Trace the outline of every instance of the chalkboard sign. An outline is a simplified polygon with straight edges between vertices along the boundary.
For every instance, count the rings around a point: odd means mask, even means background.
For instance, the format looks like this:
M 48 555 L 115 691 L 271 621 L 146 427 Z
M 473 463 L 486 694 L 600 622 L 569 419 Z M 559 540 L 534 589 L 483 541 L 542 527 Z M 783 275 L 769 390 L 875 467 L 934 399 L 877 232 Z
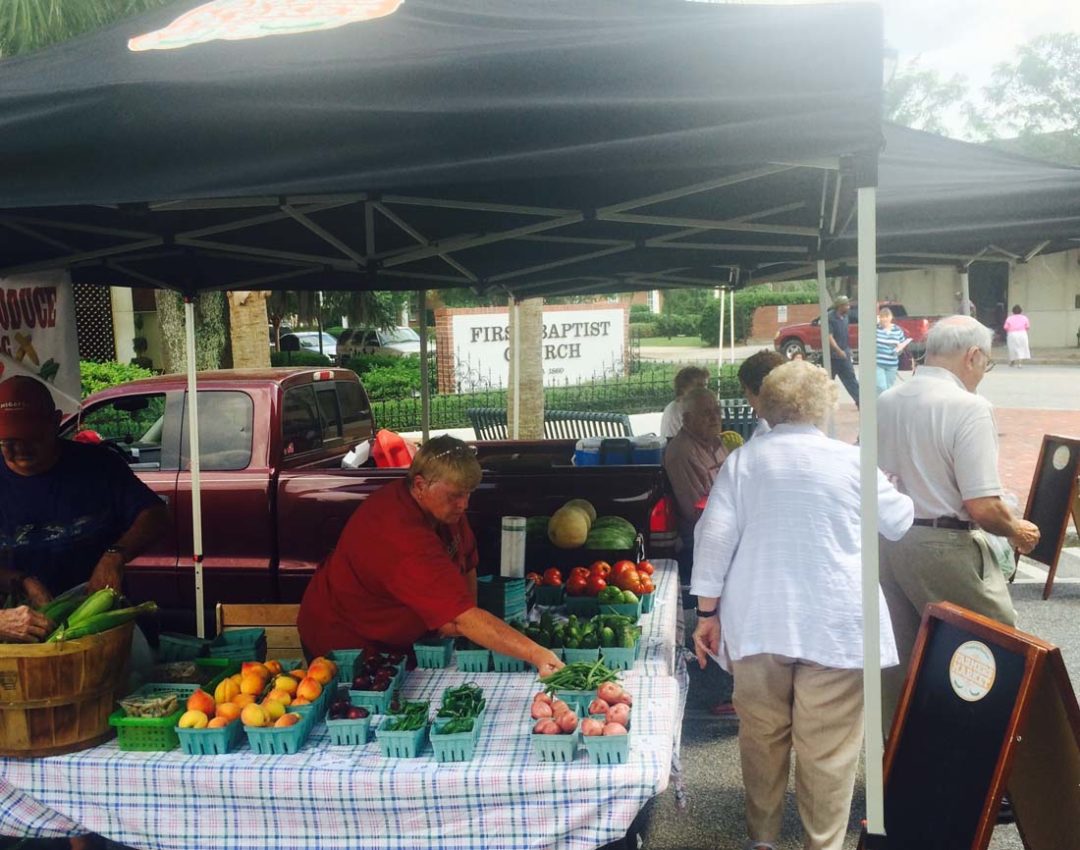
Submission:
M 1080 439 L 1045 434 L 1030 490 L 1024 517 L 1039 527 L 1041 534 L 1040 542 L 1028 556 L 1050 567 L 1042 598 L 1047 599 L 1051 592 L 1062 545 L 1067 528 L 1070 512 L 1076 513 L 1075 505 L 1078 497 L 1077 478 L 1080 473 Z
M 877 837 L 872 846 L 898 850 L 986 850 L 1002 796 L 1007 788 L 1027 850 L 1080 850 L 1080 716 L 1080 712 L 1058 648 L 949 603 L 928 605 L 914 650 L 913 662 L 886 750 L 884 800 L 886 837 Z

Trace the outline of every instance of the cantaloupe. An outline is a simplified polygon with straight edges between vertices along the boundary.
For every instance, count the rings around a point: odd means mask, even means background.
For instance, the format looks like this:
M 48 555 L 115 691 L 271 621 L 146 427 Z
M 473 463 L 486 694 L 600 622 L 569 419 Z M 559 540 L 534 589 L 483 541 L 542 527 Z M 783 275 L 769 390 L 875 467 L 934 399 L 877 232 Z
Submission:
M 597 513 L 594 506 L 588 501 L 584 499 L 574 498 L 565 503 L 564 507 L 575 507 L 584 511 L 589 518 L 590 526 L 596 521 Z
M 584 545 L 590 531 L 590 522 L 588 514 L 580 508 L 571 506 L 563 506 L 552 515 L 548 525 L 548 536 L 551 542 L 559 548 L 567 549 L 578 548 Z

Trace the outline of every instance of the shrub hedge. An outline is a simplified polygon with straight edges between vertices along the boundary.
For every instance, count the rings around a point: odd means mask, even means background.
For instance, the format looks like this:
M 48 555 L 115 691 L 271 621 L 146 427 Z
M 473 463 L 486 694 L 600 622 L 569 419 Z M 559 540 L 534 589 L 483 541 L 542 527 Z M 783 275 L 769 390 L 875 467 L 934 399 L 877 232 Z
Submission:
M 765 289 L 747 289 L 735 293 L 735 335 L 737 340 L 743 341 L 748 337 L 751 327 L 753 312 L 757 307 L 762 306 L 818 303 L 818 297 L 815 291 L 790 291 L 776 292 Z M 699 332 L 702 340 L 708 345 L 717 346 L 719 341 L 719 300 L 712 300 L 707 303 L 699 320 Z
M 134 365 L 111 362 L 81 361 L 80 366 L 81 392 L 83 398 L 95 393 L 113 386 L 143 378 L 152 377 L 154 373 L 149 369 Z
M 329 357 L 316 352 L 302 351 L 284 352 L 273 351 L 270 356 L 271 366 L 277 367 L 286 366 L 309 367 L 332 365 Z

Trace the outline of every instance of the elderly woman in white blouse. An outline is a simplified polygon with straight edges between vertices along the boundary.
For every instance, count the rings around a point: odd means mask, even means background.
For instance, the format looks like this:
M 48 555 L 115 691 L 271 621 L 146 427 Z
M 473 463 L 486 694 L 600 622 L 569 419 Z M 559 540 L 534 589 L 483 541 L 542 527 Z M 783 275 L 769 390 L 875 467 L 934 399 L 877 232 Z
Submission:
M 824 370 L 805 362 L 793 361 L 775 368 L 764 380 L 760 396 L 762 414 L 774 428 L 731 454 L 721 469 L 697 527 L 691 592 L 698 597 L 698 624 L 693 637 L 700 666 L 712 655 L 734 676 L 734 704 L 740 720 L 739 740 L 751 850 L 772 850 L 779 837 L 792 748 L 796 755 L 796 799 L 809 850 L 840 850 L 845 837 L 863 730 L 859 448 L 827 438 L 820 429 L 838 394 Z M 913 522 L 913 504 L 878 473 L 879 531 L 890 540 L 900 539 Z M 897 654 L 887 615 L 882 617 L 880 636 L 882 665 L 896 665 Z M 879 594 L 882 613 L 888 609 Z

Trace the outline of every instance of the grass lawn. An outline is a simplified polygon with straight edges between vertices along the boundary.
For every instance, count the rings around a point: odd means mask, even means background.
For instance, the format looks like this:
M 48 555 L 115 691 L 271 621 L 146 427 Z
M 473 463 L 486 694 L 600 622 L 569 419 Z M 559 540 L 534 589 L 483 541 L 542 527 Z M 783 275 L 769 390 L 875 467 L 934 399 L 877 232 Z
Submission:
M 656 337 L 644 338 L 640 340 L 640 344 L 645 347 L 701 347 L 705 346 L 700 337 L 696 336 L 680 336 L 676 337 Z

